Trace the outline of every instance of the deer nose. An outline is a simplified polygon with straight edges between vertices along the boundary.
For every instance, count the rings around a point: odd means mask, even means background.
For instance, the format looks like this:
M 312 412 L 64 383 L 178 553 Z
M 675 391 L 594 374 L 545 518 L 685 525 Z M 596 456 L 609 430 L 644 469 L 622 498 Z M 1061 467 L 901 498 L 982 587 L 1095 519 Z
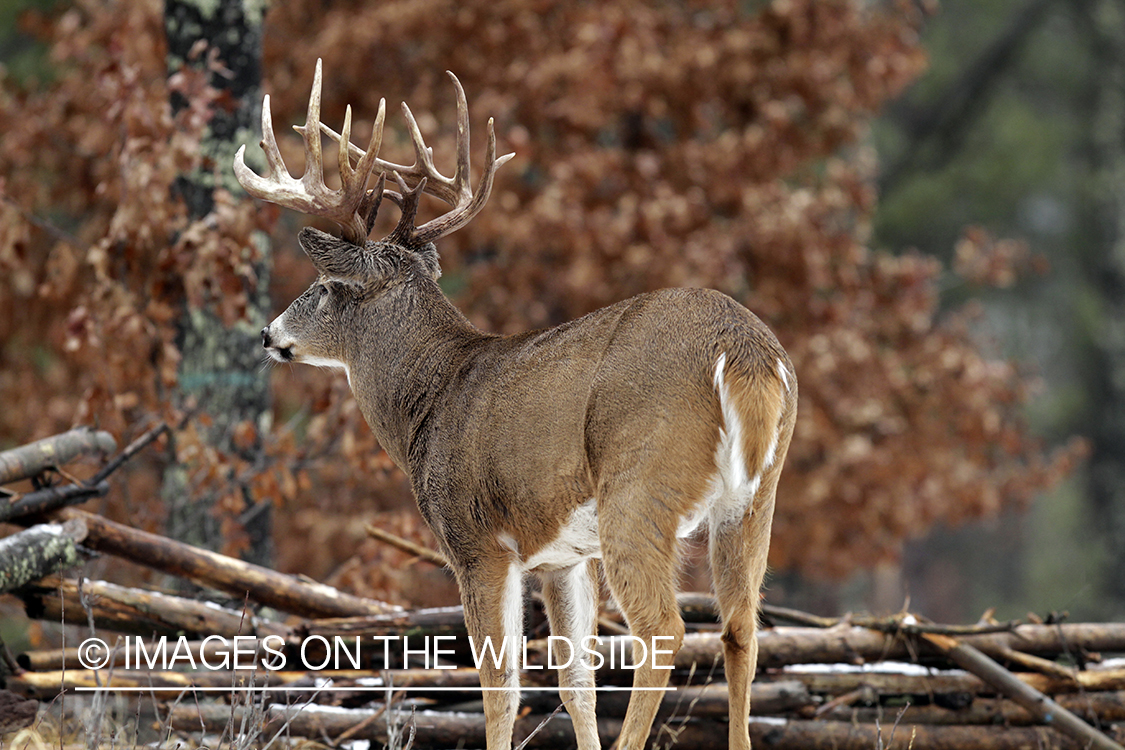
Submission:
M 271 340 L 269 328 L 268 326 L 261 330 L 262 344 L 264 348 L 269 348 L 271 345 Z

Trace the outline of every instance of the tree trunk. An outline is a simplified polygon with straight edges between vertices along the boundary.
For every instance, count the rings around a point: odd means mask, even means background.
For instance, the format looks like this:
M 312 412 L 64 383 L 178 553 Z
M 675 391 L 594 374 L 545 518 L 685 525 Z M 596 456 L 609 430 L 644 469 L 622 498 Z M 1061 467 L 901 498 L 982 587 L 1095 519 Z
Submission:
M 1125 4 L 1120 0 L 1093 0 L 1082 5 L 1091 34 L 1098 74 L 1090 116 L 1090 168 L 1100 189 L 1091 201 L 1092 225 L 1102 230 L 1095 252 L 1086 254 L 1086 271 L 1092 285 L 1099 293 L 1097 303 L 1101 308 L 1098 330 L 1093 331 L 1097 365 L 1089 370 L 1090 435 L 1094 446 L 1090 460 L 1091 535 L 1100 542 L 1104 558 L 1100 568 L 1107 572 L 1101 583 L 1103 597 L 1120 607 L 1125 600 L 1125 490 L 1125 294 L 1125 100 Z
M 211 73 L 211 86 L 227 93 L 234 107 L 216 107 L 201 145 L 205 157 L 199 171 L 181 175 L 175 187 L 186 203 L 191 219 L 201 219 L 213 211 L 215 190 L 222 187 L 239 196 L 231 166 L 238 144 L 247 141 L 260 119 L 262 25 L 264 5 L 246 0 L 195 1 L 191 0 L 166 0 L 164 17 L 168 48 L 168 69 L 170 76 L 185 66 L 205 66 L 208 54 L 199 54 L 201 42 L 214 52 L 230 74 Z M 180 405 L 199 409 L 213 420 L 204 437 L 220 451 L 231 452 L 233 427 L 247 421 L 261 431 L 268 423 L 268 380 L 258 375 L 261 360 L 259 338 L 268 314 L 268 254 L 263 237 L 252 277 L 257 279 L 257 288 L 250 290 L 247 317 L 229 328 L 212 309 L 187 307 L 179 323 L 179 344 L 182 355 L 179 377 Z M 209 549 L 220 549 L 223 540 L 218 516 L 213 512 L 214 498 L 199 497 L 188 488 L 185 468 L 174 466 L 166 472 L 163 496 L 169 512 L 169 530 L 172 537 Z M 244 491 L 247 510 L 238 519 L 250 538 L 247 560 L 268 565 L 272 557 L 269 497 L 255 504 Z M 173 109 L 179 109 L 187 103 L 173 93 Z

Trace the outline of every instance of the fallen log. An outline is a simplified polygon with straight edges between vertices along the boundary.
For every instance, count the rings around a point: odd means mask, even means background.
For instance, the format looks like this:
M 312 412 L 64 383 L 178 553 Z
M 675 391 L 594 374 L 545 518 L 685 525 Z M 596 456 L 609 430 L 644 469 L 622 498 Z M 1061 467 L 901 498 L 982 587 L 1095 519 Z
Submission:
M 955 696 L 996 695 L 996 689 L 976 676 L 960 672 L 937 672 L 929 674 L 912 674 L 860 671 L 845 672 L 835 671 L 801 671 L 797 669 L 788 669 L 773 674 L 759 675 L 758 680 L 782 679 L 801 681 L 811 693 L 830 696 L 842 695 L 866 688 L 881 696 Z M 1020 681 L 1041 692 L 1053 695 L 1086 691 L 1108 691 L 1125 690 L 1125 669 L 1077 671 L 1077 681 L 1060 679 L 1036 673 L 1011 673 Z
M 82 427 L 0 453 L 0 484 L 5 484 L 19 480 L 34 477 L 49 469 L 60 467 L 81 456 L 88 455 L 108 455 L 116 449 L 116 442 L 110 433 Z
M 878 747 L 908 747 L 912 750 L 1023 750 L 1030 748 L 1078 749 L 1082 746 L 1046 727 L 947 726 L 909 723 L 904 714 L 903 721 L 896 726 L 893 719 L 881 725 L 823 721 L 779 720 L 751 720 L 750 733 L 755 747 L 777 750 L 871 750 Z M 680 743 L 701 750 L 722 747 L 700 727 L 688 727 L 680 738 Z
M 371 537 L 389 544 L 400 550 L 439 567 L 448 567 L 448 560 L 439 552 L 415 543 L 368 523 L 365 527 L 366 533 Z
M 1075 715 L 1047 696 L 1019 679 L 977 649 L 949 636 L 930 634 L 921 636 L 922 640 L 936 649 L 944 656 L 979 677 L 1038 718 L 1043 723 L 1070 737 L 1082 746 L 1099 750 L 1125 750 L 1122 746 Z
M 723 719 L 729 715 L 729 686 L 724 682 L 715 682 L 707 685 L 697 686 L 680 686 L 664 694 L 657 716 L 660 720 L 674 716 L 695 718 Z M 769 716 L 810 709 L 816 705 L 816 700 L 799 681 L 776 681 L 751 684 L 751 716 Z M 623 691 L 599 692 L 597 698 L 597 713 L 613 717 L 624 717 L 631 692 Z M 557 694 L 551 696 L 557 700 Z
M 974 697 L 968 705 L 961 707 L 947 707 L 934 704 L 926 705 L 910 705 L 903 719 L 915 724 L 967 725 L 1002 725 L 1023 726 L 1041 723 L 1038 718 L 1014 702 L 1006 699 Z M 1060 705 L 1089 722 L 1105 723 L 1125 721 L 1125 691 L 1112 691 L 1060 694 L 1054 698 Z M 891 723 L 900 709 L 891 706 L 859 707 L 838 706 L 824 713 L 816 712 L 816 718 L 831 721 L 847 721 L 863 723 Z M 806 718 L 814 718 L 810 713 Z
M 347 594 L 324 584 L 301 581 L 295 577 L 114 522 L 97 515 L 74 509 L 64 509 L 53 514 L 52 518 L 60 521 L 79 519 L 85 523 L 88 531 L 85 545 L 97 551 L 118 556 L 154 570 L 190 579 L 200 585 L 224 591 L 239 598 L 246 597 L 261 604 L 304 617 L 340 617 L 383 614 L 402 610 L 386 603 Z
M 388 711 L 376 716 L 377 710 L 327 710 L 312 705 L 285 707 L 276 704 L 268 707 L 259 740 L 264 742 L 283 732 L 292 736 L 318 738 L 336 738 L 350 731 L 349 740 L 363 740 L 383 744 L 388 743 L 388 725 L 404 728 L 412 723 L 416 726 L 415 746 L 428 748 L 485 747 L 484 714 L 462 713 Z M 243 706 L 188 706 L 180 704 L 160 708 L 171 730 L 209 733 L 222 732 L 232 721 L 236 724 L 254 719 L 253 712 Z M 573 731 L 558 738 L 561 721 L 551 721 L 553 732 L 539 732 L 526 747 L 574 747 Z M 528 734 L 545 716 L 527 716 L 517 722 L 516 737 Z
M 318 635 L 328 638 L 336 636 L 348 638 L 358 637 L 365 640 L 392 636 L 411 637 L 438 636 L 465 636 L 467 632 L 464 621 L 462 608 L 458 607 L 428 608 L 367 616 L 335 618 L 322 618 L 307 620 L 295 628 L 296 635 Z
M 254 636 L 240 635 L 236 645 L 230 638 L 209 637 L 203 640 L 180 640 L 162 645 L 153 639 L 134 637 L 113 640 L 109 645 L 111 650 L 108 661 L 102 666 L 123 668 L 142 663 L 141 659 L 150 659 L 157 649 L 165 650 L 168 654 L 179 653 L 181 659 L 193 660 L 194 664 L 204 664 L 206 669 L 214 669 L 213 665 L 220 664 L 230 656 L 232 649 L 237 645 L 242 653 L 248 650 L 258 650 L 259 664 L 263 665 L 276 659 L 264 648 L 257 649 L 257 642 L 270 637 L 265 635 L 261 640 Z M 69 648 L 24 652 L 16 655 L 16 664 L 21 669 L 37 672 L 85 669 L 82 655 L 79 648 Z
M 251 635 L 289 635 L 289 629 L 278 623 L 206 602 L 200 602 L 172 595 L 125 587 L 102 581 L 83 580 L 80 589 L 78 581 L 51 576 L 15 592 L 23 600 L 28 618 L 87 625 L 91 616 L 97 627 L 117 632 L 141 635 L 188 635 L 193 637 Z
M 26 584 L 78 564 L 77 542 L 85 537 L 85 528 L 80 522 L 72 521 L 65 524 L 42 524 L 0 539 L 0 593 L 11 591 Z
M 49 487 L 19 495 L 12 501 L 6 502 L 0 501 L 0 522 L 18 522 L 25 518 L 39 515 L 84 502 L 92 498 L 107 495 L 110 486 L 104 480 L 89 485 L 83 484 L 72 484 Z
M 749 728 L 755 747 L 777 750 L 865 750 L 890 746 L 892 737 L 913 750 L 1025 750 L 1029 748 L 1077 749 L 1080 745 L 1046 727 L 941 726 L 903 723 L 883 726 L 824 721 L 752 719 Z M 283 707 L 277 705 L 269 707 L 260 739 L 266 741 L 283 730 L 292 736 L 331 739 L 362 726 L 347 739 L 387 743 L 387 724 L 392 721 L 401 728 L 413 721 L 416 725 L 415 745 L 428 748 L 480 747 L 485 744 L 484 714 L 421 711 L 413 715 L 401 710 L 377 717 L 373 710 L 345 710 L 306 706 Z M 246 707 L 180 705 L 161 708 L 172 730 L 214 733 L 253 717 Z M 675 737 L 678 746 L 702 750 L 727 749 L 726 723 L 702 720 L 685 722 L 667 721 L 654 726 L 653 737 L 665 746 Z M 574 747 L 574 737 L 569 717 L 562 713 L 550 719 L 528 742 L 527 748 Z M 532 714 L 517 721 L 516 741 L 538 728 L 548 716 Z M 598 722 L 600 737 L 607 743 L 620 733 L 621 721 L 602 717 Z
M 759 668 L 776 668 L 791 664 L 812 663 L 836 663 L 859 664 L 889 660 L 913 661 L 913 653 L 906 639 L 862 627 L 840 626 L 827 629 L 796 627 L 778 627 L 759 631 Z M 1055 625 L 1019 625 L 1010 632 L 963 636 L 958 639 L 997 659 L 1003 659 L 1007 650 L 1047 657 L 1053 657 L 1077 651 L 1115 653 L 1125 653 L 1125 623 L 1065 624 Z M 676 660 L 676 668 L 687 668 L 695 662 L 701 667 L 709 666 L 715 657 L 723 659 L 720 633 L 696 633 L 685 636 L 684 646 Z
M 759 630 L 759 669 L 778 668 L 793 664 L 822 663 L 861 664 L 891 660 L 912 662 L 917 655 L 904 638 L 862 627 L 839 626 L 834 628 L 780 627 Z M 961 639 L 997 659 L 1006 659 L 1012 652 L 1048 657 L 1077 652 L 1125 653 L 1125 623 L 1078 623 L 1054 625 L 1019 625 L 1009 632 L 965 636 Z M 461 635 L 465 634 L 462 609 L 457 606 L 427 611 L 425 618 L 409 611 L 388 616 L 360 617 L 310 621 L 303 626 L 309 632 L 367 637 L 409 633 L 413 635 Z M 723 665 L 721 634 L 716 632 L 688 633 L 674 662 L 676 670 L 707 669 Z M 546 660 L 546 639 L 528 641 L 529 662 L 540 664 Z M 609 636 L 602 636 L 607 640 L 597 649 L 604 657 L 608 656 Z
M 103 669 L 95 671 L 84 668 L 38 672 L 27 671 L 9 679 L 9 688 L 23 695 L 48 700 L 63 691 L 104 687 L 130 691 L 153 691 L 166 698 L 197 687 L 203 692 L 239 688 L 276 688 L 287 685 L 294 690 L 271 692 L 269 702 L 291 703 L 308 702 L 313 692 L 328 694 L 346 692 L 383 693 L 387 690 L 408 691 L 412 697 L 429 696 L 446 700 L 480 698 L 480 679 L 476 669 L 346 670 L 294 671 L 299 664 L 287 662 L 282 669 L 253 668 L 231 670 L 208 668 L 206 664 L 225 667 L 234 662 L 216 654 L 190 659 L 180 655 L 171 669 L 147 668 L 146 658 L 157 664 L 162 663 L 151 652 L 141 655 L 135 649 L 119 648 Z M 673 686 L 664 696 L 659 715 L 720 718 L 728 715 L 728 686 L 721 682 L 700 686 Z M 799 681 L 756 682 L 752 687 L 752 715 L 771 715 L 812 707 L 816 701 Z M 553 680 L 524 679 L 525 702 L 556 706 L 559 698 Z M 623 717 L 630 696 L 627 690 L 598 692 L 599 714 Z M 253 646 L 245 645 L 243 651 L 253 663 Z M 198 667 L 184 672 L 191 663 Z
M 315 685 L 327 694 L 342 690 L 405 691 L 413 698 L 423 696 L 446 701 L 481 697 L 479 675 L 474 668 L 461 668 L 450 670 L 393 670 L 365 673 L 359 679 L 342 672 L 309 672 L 305 687 Z M 717 682 L 701 686 L 672 686 L 664 695 L 657 716 L 668 717 L 673 715 L 714 718 L 725 718 L 729 712 L 729 692 L 726 683 Z M 811 707 L 816 701 L 798 681 L 752 684 L 751 715 L 774 715 Z M 524 689 L 521 704 L 549 711 L 558 705 L 557 685 L 552 681 L 520 679 Z M 630 694 L 629 690 L 602 690 L 597 693 L 598 714 L 619 718 L 625 715 Z M 307 689 L 303 700 L 300 693 L 275 693 L 270 696 L 271 701 L 290 704 L 309 700 Z
M 45 672 L 24 672 L 7 678 L 7 688 L 14 693 L 39 700 L 49 700 L 61 693 L 103 689 L 152 695 L 161 700 L 173 700 L 185 694 L 195 693 L 201 700 L 208 693 L 229 693 L 291 685 L 308 679 L 310 673 L 261 669 L 226 670 L 187 672 L 173 670 L 115 669 L 95 670 L 82 669 Z M 344 681 L 370 677 L 370 673 L 356 671 L 324 673 L 329 677 Z M 311 693 L 304 693 L 306 702 Z
M 258 740 L 264 742 L 283 732 L 291 736 L 316 738 L 322 741 L 327 738 L 333 743 L 345 734 L 349 741 L 362 740 L 385 745 L 389 742 L 389 727 L 396 727 L 400 736 L 413 730 L 415 746 L 429 748 L 485 747 L 486 742 L 484 716 L 480 713 L 393 710 L 327 709 L 317 706 L 289 706 L 271 705 Z M 254 719 L 254 712 L 244 706 L 230 707 L 200 706 L 198 711 L 192 706 L 175 705 L 160 709 L 172 730 L 210 733 L 221 732 L 233 721 L 235 725 Z M 524 747 L 531 749 L 574 748 L 575 740 L 572 724 L 564 711 L 554 715 L 530 714 L 517 719 L 514 734 L 517 745 L 523 738 L 530 736 Z M 615 738 L 620 732 L 621 720 L 598 718 L 600 737 Z
M 902 638 L 861 627 L 842 626 L 828 629 L 801 627 L 778 627 L 759 631 L 758 669 L 774 669 L 796 664 L 847 664 L 856 665 L 889 661 L 915 661 L 919 652 Z M 1011 632 L 965 636 L 962 640 L 1002 659 L 1005 654 L 1015 651 L 1043 656 L 1056 656 L 1077 651 L 1092 652 L 1125 652 L 1125 623 L 1098 624 L 1020 625 Z M 721 634 L 715 631 L 685 634 L 682 647 L 672 663 L 676 670 L 705 670 L 720 669 L 724 661 Z M 538 664 L 546 660 L 546 639 L 539 639 L 528 642 L 529 661 Z M 607 659 L 610 649 L 621 650 L 612 636 L 605 636 L 596 650 Z M 930 656 L 928 663 L 939 664 L 943 661 Z

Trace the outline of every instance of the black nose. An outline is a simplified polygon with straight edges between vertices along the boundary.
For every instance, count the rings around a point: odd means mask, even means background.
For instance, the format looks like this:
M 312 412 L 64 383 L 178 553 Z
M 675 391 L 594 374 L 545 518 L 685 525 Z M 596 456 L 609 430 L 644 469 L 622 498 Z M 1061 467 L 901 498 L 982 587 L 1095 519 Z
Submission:
M 269 327 L 267 326 L 261 330 L 262 342 L 264 348 L 269 348 L 271 345 Z

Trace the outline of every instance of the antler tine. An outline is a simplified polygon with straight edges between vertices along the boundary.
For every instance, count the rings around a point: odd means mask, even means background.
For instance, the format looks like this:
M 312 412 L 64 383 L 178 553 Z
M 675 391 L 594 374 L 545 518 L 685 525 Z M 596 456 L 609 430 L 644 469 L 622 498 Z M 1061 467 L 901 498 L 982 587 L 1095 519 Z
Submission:
M 417 122 L 407 104 L 402 105 L 415 153 L 415 163 L 409 166 L 397 164 L 375 157 L 375 167 L 395 175 L 401 189 L 411 194 L 385 190 L 385 195 L 406 213 L 412 200 L 416 203 L 420 185 L 424 185 L 424 192 L 440 199 L 452 206 L 453 210 L 407 233 L 401 221 L 390 237 L 414 245 L 431 242 L 464 226 L 481 210 L 488 199 L 497 169 L 513 157 L 514 153 L 496 158 L 496 143 L 493 119 L 488 122 L 488 146 L 485 172 L 475 193 L 470 186 L 470 135 L 467 100 L 462 86 L 454 74 L 447 72 L 454 85 L 457 99 L 457 164 L 453 177 L 443 176 L 434 165 L 432 148 L 426 145 Z M 347 143 L 347 158 L 366 159 L 370 154 L 352 144 L 343 136 L 321 122 L 319 130 L 338 143 Z M 413 178 L 418 180 L 413 189 L 408 187 Z M 341 160 L 345 150 L 341 146 Z M 410 209 L 416 212 L 416 204 Z
M 269 95 L 267 94 L 263 98 L 262 115 L 262 128 L 263 138 L 260 144 L 266 156 L 268 173 L 267 177 L 278 174 L 289 174 L 279 151 L 272 121 L 272 114 Z
M 427 185 L 427 178 L 423 177 L 413 189 L 409 188 L 399 172 L 395 170 L 394 177 L 399 186 L 401 193 L 387 192 L 392 197 L 399 199 L 395 201 L 401 209 L 401 217 L 395 228 L 387 238 L 389 242 L 400 244 L 411 244 L 415 233 L 414 223 L 420 198 Z
M 326 188 L 323 178 L 322 152 L 319 125 L 320 121 L 320 109 L 322 93 L 322 61 L 318 58 L 315 68 L 314 78 L 307 108 L 306 123 L 302 126 L 293 126 L 294 130 L 302 135 L 305 147 L 306 167 L 301 180 L 309 194 L 321 194 Z
M 368 147 L 353 169 L 349 158 L 350 150 L 351 115 L 350 106 L 346 109 L 342 140 L 348 147 L 341 146 L 339 160 L 341 187 L 338 191 L 328 188 L 324 182 L 320 116 L 322 83 L 322 61 L 317 60 L 305 125 L 293 127 L 303 137 L 306 162 L 305 171 L 300 179 L 293 178 L 284 164 L 276 143 L 268 94 L 263 101 L 262 126 L 263 138 L 261 142 L 267 161 L 267 173 L 263 178 L 245 165 L 244 158 L 245 146 L 240 147 L 235 156 L 234 171 L 239 182 L 251 195 L 306 214 L 328 218 L 340 224 L 348 241 L 361 246 L 365 241 L 383 192 L 383 181 L 379 183 L 377 196 L 370 196 L 365 185 L 377 161 L 385 116 L 385 102 L 381 102 Z
M 493 118 L 489 118 L 488 131 L 489 136 L 485 170 L 475 194 L 470 190 L 463 197 L 462 201 L 452 211 L 430 221 L 415 230 L 413 241 L 420 244 L 433 241 L 457 230 L 466 225 L 484 206 L 490 196 L 495 174 L 498 168 L 515 156 L 514 152 L 496 158 L 496 143 Z M 464 183 L 467 190 L 468 176 L 466 172 Z
M 365 221 L 366 235 L 370 234 L 376 219 L 379 206 L 384 195 L 386 176 L 386 172 L 381 172 L 374 188 L 374 189 L 367 191 L 365 198 L 360 208 L 360 215 L 364 217 Z
M 295 181 L 289 173 L 278 148 L 272 122 L 270 96 L 266 94 L 263 100 L 261 122 L 263 136 L 260 145 L 265 154 L 267 162 L 267 173 L 265 177 L 260 176 L 248 167 L 244 162 L 245 145 L 241 145 L 236 153 L 233 166 L 236 177 L 244 189 L 252 196 L 273 202 L 279 202 L 274 198 L 287 198 L 286 188 L 292 188 Z

